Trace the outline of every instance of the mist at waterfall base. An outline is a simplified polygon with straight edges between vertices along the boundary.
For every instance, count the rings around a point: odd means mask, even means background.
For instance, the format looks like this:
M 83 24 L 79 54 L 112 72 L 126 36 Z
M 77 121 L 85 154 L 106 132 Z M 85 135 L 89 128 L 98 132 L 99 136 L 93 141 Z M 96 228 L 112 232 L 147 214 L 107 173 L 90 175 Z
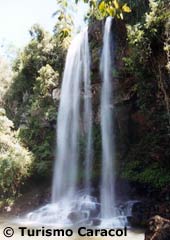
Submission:
M 103 46 L 101 58 L 101 75 L 102 79 L 101 102 L 101 123 L 102 149 L 101 180 L 99 181 L 100 197 L 93 196 L 91 181 L 93 166 L 93 150 L 92 127 L 93 122 L 92 115 L 92 98 L 90 72 L 90 52 L 88 38 L 88 27 L 82 33 L 78 34 L 72 42 L 68 50 L 63 78 L 57 124 L 57 137 L 56 160 L 54 172 L 52 191 L 52 202 L 26 215 L 24 222 L 32 224 L 37 224 L 50 225 L 60 227 L 92 226 L 112 227 L 121 227 L 129 225 L 127 219 L 131 215 L 131 211 L 134 201 L 129 201 L 117 204 L 115 198 L 115 169 L 114 162 L 115 158 L 114 147 L 114 126 L 112 125 L 114 112 L 112 106 L 113 98 L 112 94 L 113 90 L 111 74 L 111 68 L 114 64 L 111 60 L 111 32 L 112 18 L 108 17 L 105 23 L 103 41 Z M 80 164 L 84 171 L 83 180 L 83 188 L 79 189 L 79 180 L 78 176 L 79 172 Z M 79 140 L 84 138 L 84 158 L 80 157 Z

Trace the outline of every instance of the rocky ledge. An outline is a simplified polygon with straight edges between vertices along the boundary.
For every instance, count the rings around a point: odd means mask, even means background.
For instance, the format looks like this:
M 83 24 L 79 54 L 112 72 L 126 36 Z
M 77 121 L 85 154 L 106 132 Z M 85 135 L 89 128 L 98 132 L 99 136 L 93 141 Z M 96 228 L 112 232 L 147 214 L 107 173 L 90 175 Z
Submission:
M 145 234 L 145 240 L 170 240 L 170 220 L 163 218 L 157 215 L 149 219 L 147 226 L 147 228 Z

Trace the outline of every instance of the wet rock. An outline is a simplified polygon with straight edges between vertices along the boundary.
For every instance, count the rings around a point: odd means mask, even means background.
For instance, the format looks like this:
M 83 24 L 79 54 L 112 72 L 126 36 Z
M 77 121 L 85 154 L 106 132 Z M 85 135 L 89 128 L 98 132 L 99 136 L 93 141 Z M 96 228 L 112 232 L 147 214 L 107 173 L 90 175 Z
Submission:
M 149 217 L 149 211 L 152 210 L 148 208 L 147 203 L 143 202 L 138 202 L 134 204 L 132 208 L 132 212 L 131 225 L 135 227 L 138 226 L 144 226 L 146 223 Z
M 148 221 L 152 216 L 159 215 L 165 218 L 169 219 L 170 217 L 170 203 L 168 202 L 159 202 L 155 201 L 155 202 L 151 199 L 148 201 L 143 201 L 135 203 L 132 208 L 132 217 L 130 220 L 132 226 L 136 227 L 144 227 L 147 225 Z
M 149 219 L 147 226 L 147 228 L 145 234 L 145 240 L 169 240 L 170 238 L 170 220 L 163 218 L 157 215 Z
M 93 226 L 99 226 L 101 223 L 101 219 L 97 218 L 96 218 L 94 219 L 93 220 Z
M 82 214 L 79 212 L 74 211 L 76 212 L 72 212 L 68 215 L 68 219 L 72 221 L 74 223 L 80 221 L 82 218 Z

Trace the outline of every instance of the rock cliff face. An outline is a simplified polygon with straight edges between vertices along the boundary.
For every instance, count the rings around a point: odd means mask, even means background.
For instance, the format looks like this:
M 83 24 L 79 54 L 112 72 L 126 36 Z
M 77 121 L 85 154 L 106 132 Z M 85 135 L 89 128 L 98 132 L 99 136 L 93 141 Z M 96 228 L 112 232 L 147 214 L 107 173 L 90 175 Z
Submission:
M 141 200 L 142 201 L 133 207 L 133 216 L 132 221 L 134 225 L 146 225 L 146 221 L 151 217 L 157 214 L 169 218 L 169 208 L 168 200 L 170 197 L 170 187 L 163 182 L 168 180 L 163 178 L 168 174 L 165 170 L 159 171 L 160 167 L 164 165 L 168 155 L 167 146 L 168 137 L 167 120 L 163 120 L 162 116 L 166 113 L 163 97 L 163 93 L 159 86 L 159 81 L 156 76 L 150 65 L 142 69 L 143 75 L 141 78 L 141 72 L 138 74 L 126 71 L 124 59 L 134 53 L 132 51 L 128 45 L 126 27 L 123 21 L 114 20 L 112 26 L 113 39 L 112 42 L 113 48 L 112 53 L 114 64 L 112 73 L 114 88 L 114 100 L 113 105 L 115 112 L 114 123 L 115 127 L 117 170 L 117 186 L 125 186 L 128 191 L 118 191 L 118 197 L 123 195 Z M 93 103 L 93 110 L 95 126 L 94 125 L 95 159 L 95 165 L 96 172 L 94 178 L 94 183 L 99 175 L 101 151 L 100 130 L 100 102 L 101 80 L 99 67 L 102 45 L 102 41 L 104 21 L 92 23 L 89 27 L 89 36 L 92 58 L 92 64 L 91 62 L 92 71 L 91 75 L 92 79 Z M 166 61 L 166 57 L 162 50 L 162 43 L 156 43 L 159 45 L 159 51 L 153 47 L 150 62 L 155 61 L 155 57 L 162 65 L 162 81 L 167 82 L 167 73 L 164 67 Z
M 145 233 L 145 240 L 169 240 L 170 238 L 170 220 L 163 218 L 160 217 L 160 216 L 156 216 L 149 219 L 146 232 Z
M 132 85 L 133 81 L 127 77 L 122 77 L 120 73 L 123 71 L 124 65 L 123 59 L 127 54 L 128 51 L 126 27 L 124 22 L 119 20 L 113 20 L 112 27 L 112 48 L 113 66 L 112 71 L 114 98 L 113 102 L 113 106 L 115 113 L 114 122 L 117 147 L 117 153 L 118 159 L 117 164 L 120 165 L 120 161 L 119 160 L 123 159 L 127 152 L 130 142 L 132 141 L 135 134 L 134 125 L 133 121 L 132 116 L 134 110 L 135 102 L 135 96 L 132 89 Z M 93 113 L 95 126 L 99 129 L 100 127 L 100 96 L 101 86 L 100 65 L 100 61 L 102 46 L 102 40 L 104 25 L 104 21 L 97 21 L 89 26 L 89 38 L 91 50 L 91 65 L 92 71 L 91 75 L 92 79 L 93 107 Z M 97 146 L 98 150 L 102 146 Z
M 139 202 L 135 203 L 132 209 L 132 218 L 130 219 L 131 225 L 135 227 L 138 226 L 146 227 L 148 223 L 148 219 L 150 219 L 154 216 L 157 215 L 165 217 L 166 219 L 170 219 L 170 204 L 167 202 L 156 201 L 153 199 L 149 199 L 149 201 L 145 199 L 141 202 Z
M 113 68 L 112 72 L 114 97 L 113 107 L 115 108 L 116 112 L 116 117 L 115 121 L 116 121 L 121 132 L 125 127 L 124 125 L 128 126 L 127 122 L 128 114 L 124 114 L 122 112 L 128 113 L 126 112 L 129 111 L 130 105 L 129 101 L 132 97 L 128 89 L 124 91 L 122 84 L 125 86 L 124 81 L 119 75 L 123 67 L 123 59 L 126 55 L 127 47 L 127 43 L 126 38 L 127 38 L 125 25 L 123 21 L 113 20 L 112 29 L 112 52 L 111 54 L 113 58 Z M 92 82 L 93 102 L 93 106 L 95 123 L 99 123 L 100 109 L 100 94 L 101 86 L 100 65 L 100 61 L 102 46 L 102 40 L 104 24 L 104 21 L 98 21 L 89 26 L 89 38 L 91 50 L 91 55 L 92 60 L 91 64 L 92 72 Z M 122 115 L 124 115 L 125 120 L 122 119 Z M 127 124 L 122 123 L 125 121 Z

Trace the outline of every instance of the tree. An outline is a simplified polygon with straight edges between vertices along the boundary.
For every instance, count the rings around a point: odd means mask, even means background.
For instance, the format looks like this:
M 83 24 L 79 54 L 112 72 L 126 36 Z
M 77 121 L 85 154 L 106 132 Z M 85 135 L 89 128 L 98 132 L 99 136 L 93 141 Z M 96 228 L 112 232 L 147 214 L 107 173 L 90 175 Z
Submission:
M 108 16 L 110 16 L 114 18 L 123 19 L 124 17 L 124 13 L 130 13 L 131 11 L 130 7 L 126 4 L 128 3 L 122 3 L 121 1 L 117 0 L 98 0 L 100 1 L 94 0 L 84 0 L 84 2 L 89 4 L 90 8 L 90 10 L 88 16 L 88 17 L 92 17 L 93 16 L 98 19 L 102 19 Z M 75 1 L 77 4 L 79 0 L 75 0 Z
M 0 57 L 0 106 L 2 107 L 4 103 L 4 96 L 6 92 L 9 88 L 12 80 L 12 72 L 9 65 L 5 59 L 1 56 Z
M 57 0 L 57 3 L 60 9 L 53 13 L 55 14 L 52 15 L 57 17 L 57 22 L 54 28 L 55 37 L 56 36 L 57 36 L 59 40 L 60 45 L 65 49 L 67 49 L 70 43 L 70 41 L 72 36 L 73 24 L 74 26 L 73 21 L 70 11 L 71 7 L 68 2 L 67 0 Z

